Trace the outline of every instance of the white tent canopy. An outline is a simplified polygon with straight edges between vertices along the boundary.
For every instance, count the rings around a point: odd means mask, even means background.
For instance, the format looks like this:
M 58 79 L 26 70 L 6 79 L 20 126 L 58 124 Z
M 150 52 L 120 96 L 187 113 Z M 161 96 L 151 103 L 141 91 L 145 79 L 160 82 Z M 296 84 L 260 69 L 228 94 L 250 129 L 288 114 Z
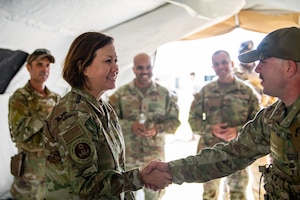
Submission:
M 109 33 L 115 38 L 120 71 L 117 83 L 117 87 L 132 79 L 131 64 L 133 56 L 137 53 L 142 52 L 153 54 L 158 47 L 168 42 L 185 39 L 196 39 L 224 33 L 238 27 L 256 31 L 267 32 L 285 26 L 299 26 L 300 0 L 294 0 L 181 0 L 170 1 L 162 0 L 85 0 L 0 0 L 0 48 L 6 48 L 12 50 L 21 50 L 30 53 L 37 48 L 48 48 L 56 58 L 56 63 L 52 66 L 50 77 L 47 84 L 50 88 L 62 94 L 69 88 L 61 77 L 61 69 L 64 57 L 73 39 L 80 34 L 87 31 L 104 31 Z M 0 116 L 0 121 L 2 133 L 0 149 L 1 154 L 0 175 L 0 198 L 7 196 L 12 179 L 10 175 L 10 158 L 16 151 L 10 139 L 7 122 L 7 104 L 8 98 L 15 89 L 24 85 L 30 76 L 23 66 L 10 83 L 5 93 L 0 96 L 1 111 Z

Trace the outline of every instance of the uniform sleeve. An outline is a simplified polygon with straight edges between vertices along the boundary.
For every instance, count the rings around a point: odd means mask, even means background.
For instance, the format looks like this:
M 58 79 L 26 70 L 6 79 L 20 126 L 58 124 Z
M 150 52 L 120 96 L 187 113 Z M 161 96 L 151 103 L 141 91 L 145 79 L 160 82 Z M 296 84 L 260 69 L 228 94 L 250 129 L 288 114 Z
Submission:
M 118 196 L 123 192 L 134 191 L 142 188 L 142 184 L 140 180 L 139 173 L 138 169 L 136 169 L 121 173 L 115 170 L 109 170 L 103 171 L 94 176 L 82 177 L 84 176 L 78 176 L 78 174 L 75 170 L 71 168 L 69 173 L 70 177 L 70 183 L 72 184 L 72 188 L 83 198 L 89 198 L 91 199 L 97 197 L 110 199 L 114 199 Z
M 200 151 L 198 155 L 176 160 L 169 162 L 171 168 L 173 180 L 174 183 L 180 184 L 184 182 L 204 182 L 229 175 L 248 166 L 258 158 L 266 155 L 270 153 L 270 142 L 267 127 L 264 127 L 263 120 L 263 112 L 260 112 L 253 121 L 248 122 L 242 129 L 241 132 L 236 139 L 234 139 L 228 143 L 219 143 L 211 148 L 205 148 Z
M 45 130 L 45 146 L 50 155 L 60 155 L 60 161 L 62 168 L 58 167 L 54 170 L 48 170 L 47 175 L 48 173 L 47 181 L 50 182 L 58 187 L 71 187 L 74 192 L 83 198 L 90 199 L 98 198 L 109 199 L 114 199 L 123 192 L 135 190 L 142 188 L 143 184 L 139 175 L 139 170 L 135 169 L 128 171 L 124 171 L 119 165 L 116 169 L 114 162 L 111 158 L 111 152 L 106 148 L 107 144 L 105 138 L 97 137 L 92 137 L 93 134 L 87 132 L 93 131 L 97 130 L 93 124 L 95 122 L 85 113 L 73 113 L 69 112 L 67 116 L 63 116 L 66 120 L 57 126 L 59 130 L 57 134 L 47 126 Z M 99 161 L 101 161 L 102 169 L 104 165 L 105 169 L 99 170 Z M 63 124 L 69 122 L 75 122 L 71 126 Z M 56 177 L 58 172 L 61 176 L 52 180 L 51 177 Z M 98 140 L 98 146 L 95 145 L 94 140 Z M 74 116 L 81 116 L 77 119 L 72 117 Z M 54 140 L 52 135 L 56 135 Z M 58 154 L 54 152 L 56 151 L 60 152 Z
M 166 114 L 164 117 L 164 118 L 161 123 L 157 123 L 156 125 L 158 129 L 158 133 L 164 133 L 162 132 L 171 133 L 175 133 L 177 129 L 180 125 L 179 116 L 179 108 L 177 102 L 178 99 L 176 95 L 171 93 L 170 92 L 166 99 Z
M 27 97 L 25 96 L 20 92 L 17 91 L 10 97 L 9 102 L 9 110 L 8 119 L 10 131 L 12 138 L 13 141 L 18 142 L 24 142 L 37 133 L 41 131 L 44 125 L 44 120 L 47 116 L 43 116 L 43 113 L 36 112 L 32 112 L 29 105 Z
M 203 99 L 204 94 L 202 89 L 201 91 L 194 96 L 194 99 L 191 104 L 190 108 L 188 121 L 190 126 L 192 130 L 195 134 L 203 135 L 211 132 L 212 126 L 207 123 L 207 117 L 205 112 L 204 111 L 203 107 L 204 102 L 203 101 L 204 97 Z

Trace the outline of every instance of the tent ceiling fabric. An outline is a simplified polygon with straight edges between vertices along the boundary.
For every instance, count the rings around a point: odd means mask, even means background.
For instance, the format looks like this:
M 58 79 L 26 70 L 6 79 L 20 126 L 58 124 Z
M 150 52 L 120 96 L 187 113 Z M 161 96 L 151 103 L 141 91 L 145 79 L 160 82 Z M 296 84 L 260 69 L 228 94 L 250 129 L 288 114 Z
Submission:
M 238 27 L 257 32 L 268 33 L 276 29 L 289 26 L 295 26 L 299 27 L 300 23 L 300 1 L 294 0 L 287 0 L 279 1 L 265 0 L 263 4 L 260 0 L 238 0 L 234 1 L 218 0 L 170 0 L 170 2 L 183 7 L 193 16 L 197 18 L 210 19 L 220 18 L 219 23 L 213 26 L 207 28 L 203 28 L 197 32 L 182 39 L 187 40 L 193 40 L 227 33 Z M 225 3 L 227 7 L 224 7 Z
M 300 6 L 300 1 L 296 0 L 263 0 L 265 1 L 259 0 L 230 0 L 232 1 L 224 0 L 169 0 L 168 2 L 176 4 L 183 7 L 195 17 L 212 19 L 221 16 L 236 14 L 241 10 L 250 10 L 262 12 L 270 14 L 284 14 L 294 12 L 299 12 Z
M 227 33 L 231 31 L 237 27 L 252 31 L 264 33 L 268 33 L 276 29 L 285 27 L 294 26 L 299 27 L 300 13 L 283 14 L 277 15 L 270 14 L 266 14 L 254 11 L 246 10 L 242 10 L 237 14 L 222 22 L 210 27 L 200 31 L 192 34 L 182 39 L 185 40 L 194 40 L 208 37 L 215 36 Z
M 169 2 L 182 7 L 186 9 L 188 13 L 189 13 L 194 17 L 198 18 L 202 18 L 208 20 L 214 19 L 222 17 L 228 17 L 232 16 L 233 13 L 237 13 L 242 9 L 245 4 L 245 0 L 229 0 L 231 1 L 225 0 L 169 0 Z
M 41 0 L 43 1 L 35 0 L 0 0 L 0 16 L 1 21 L 5 20 L 20 24 L 24 24 L 29 27 L 40 28 L 52 32 L 61 32 L 62 34 L 73 35 L 89 30 L 105 30 L 150 11 L 166 3 L 164 0 L 145 0 L 141 1 L 127 0 L 114 0 L 110 1 L 104 0 L 90 0 L 86 1 L 78 0 Z

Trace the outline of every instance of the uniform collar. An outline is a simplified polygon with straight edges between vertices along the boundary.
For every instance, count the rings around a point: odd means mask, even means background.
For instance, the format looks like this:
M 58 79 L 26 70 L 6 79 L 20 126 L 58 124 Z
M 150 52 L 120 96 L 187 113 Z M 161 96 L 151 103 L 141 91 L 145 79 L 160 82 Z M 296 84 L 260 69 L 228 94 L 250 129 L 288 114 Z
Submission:
M 35 93 L 39 95 L 40 96 L 42 95 L 34 89 L 31 85 L 29 79 L 25 86 L 25 88 L 27 88 L 31 93 Z M 44 90 L 46 94 L 46 96 L 49 96 L 51 93 L 49 89 L 48 90 L 47 86 L 45 86 Z
M 288 111 L 287 110 L 287 115 L 280 124 L 281 126 L 286 127 L 290 127 L 290 126 L 298 113 L 299 113 L 300 107 L 300 95 L 299 95 L 296 101 L 291 105 L 289 109 L 286 108 L 284 103 L 281 101 L 280 101 L 278 106 L 277 104 L 275 111 L 276 111 L 278 107 L 281 107 L 283 109 L 287 109 Z
M 140 94 L 142 96 L 143 96 L 141 92 L 137 86 L 136 86 L 134 82 L 136 81 L 134 80 L 132 80 L 129 84 L 130 89 L 135 93 Z M 156 83 L 153 81 L 152 80 L 150 87 L 148 89 L 146 94 L 148 94 L 152 92 L 158 92 L 157 83 Z
M 235 77 L 234 76 L 234 81 L 232 83 L 228 83 L 229 87 L 227 88 L 225 92 L 227 93 L 228 91 L 237 90 L 235 89 L 239 89 L 241 88 L 240 84 L 241 86 L 240 82 L 242 81 L 240 81 Z M 214 86 L 213 91 L 222 93 L 224 89 L 222 87 L 222 83 L 219 83 L 219 78 L 218 80 L 217 78 L 216 83 Z
M 100 98 L 100 101 L 99 101 L 93 96 L 88 92 L 86 90 L 78 88 L 72 88 L 71 91 L 77 94 L 78 94 L 92 105 L 98 112 L 102 113 L 102 111 L 100 110 L 100 106 L 101 104 L 102 106 L 103 102 Z

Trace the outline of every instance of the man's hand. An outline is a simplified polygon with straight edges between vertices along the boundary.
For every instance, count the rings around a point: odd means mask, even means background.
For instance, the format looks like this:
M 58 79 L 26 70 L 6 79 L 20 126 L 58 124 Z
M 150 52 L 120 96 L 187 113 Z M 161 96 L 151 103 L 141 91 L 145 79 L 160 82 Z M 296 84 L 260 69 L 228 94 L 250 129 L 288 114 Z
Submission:
M 157 131 L 156 126 L 154 126 L 150 129 L 146 130 L 145 134 L 143 135 L 146 137 L 152 137 L 156 135 L 157 133 Z
M 227 129 L 226 127 L 224 134 L 222 135 L 224 135 L 223 139 L 228 142 L 231 141 L 231 140 L 236 138 L 238 133 L 236 129 L 237 128 L 232 127 L 228 127 Z
M 155 169 L 150 172 L 151 173 L 146 173 L 142 170 L 143 171 L 140 171 L 141 176 L 146 188 L 149 188 L 155 191 L 160 190 L 158 189 L 163 189 L 173 182 L 171 180 L 171 175 L 168 173 Z
M 152 137 L 156 135 L 157 131 L 156 126 L 154 126 L 150 129 L 147 130 L 147 127 L 143 124 L 138 123 L 140 122 L 134 122 L 132 125 L 132 131 L 137 135 L 147 137 Z
M 237 130 L 233 127 L 227 127 L 227 123 L 222 123 L 220 124 L 216 124 L 212 127 L 212 131 L 213 135 L 228 142 L 229 141 L 233 139 L 237 136 Z
M 168 163 L 159 161 L 152 161 L 140 172 L 146 188 L 149 188 L 155 191 L 159 189 L 162 189 L 166 187 L 170 184 L 172 183 L 172 177 L 170 167 Z
M 145 132 L 146 132 L 146 128 L 145 125 L 141 124 L 138 122 L 133 122 L 132 126 L 132 130 L 135 134 L 140 136 L 144 136 Z

